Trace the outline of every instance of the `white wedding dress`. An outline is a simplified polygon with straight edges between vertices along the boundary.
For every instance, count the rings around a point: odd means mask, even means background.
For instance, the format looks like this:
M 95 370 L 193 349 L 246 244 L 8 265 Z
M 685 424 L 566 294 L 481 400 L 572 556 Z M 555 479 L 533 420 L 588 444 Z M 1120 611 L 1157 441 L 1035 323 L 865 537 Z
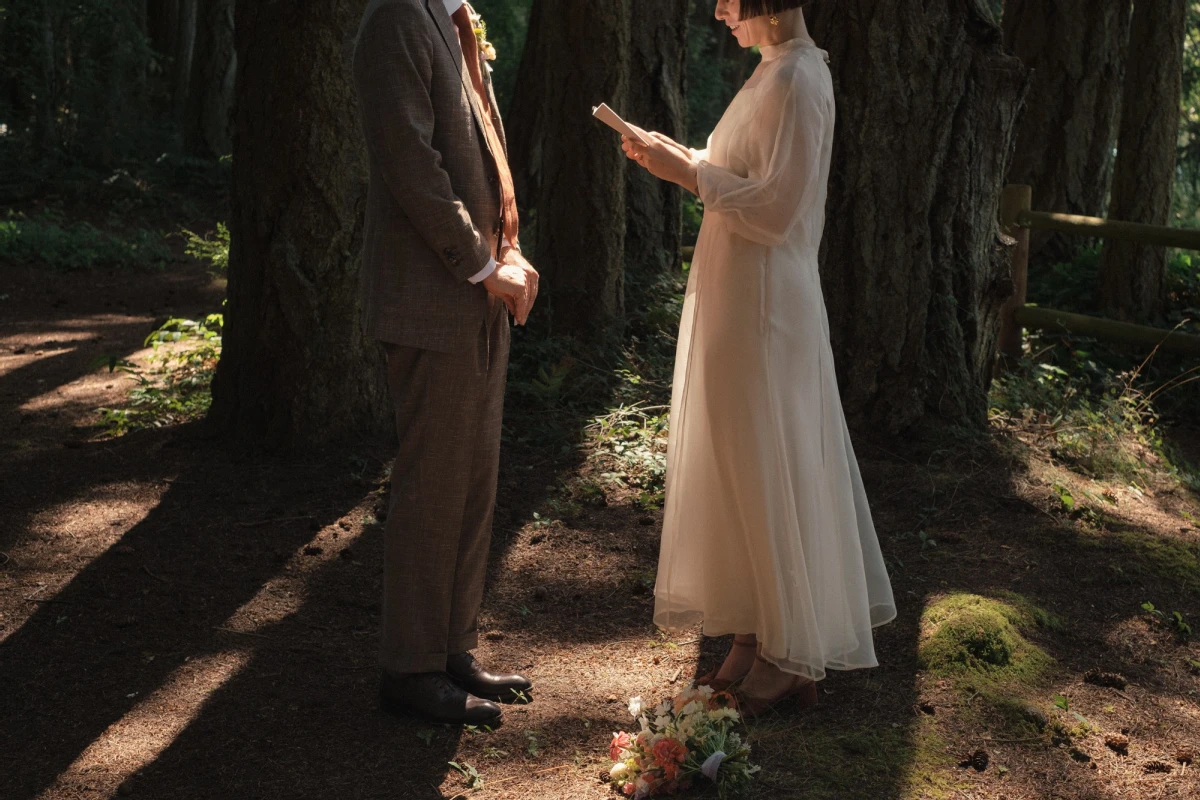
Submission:
M 655 624 L 673 630 L 703 622 L 704 634 L 757 633 L 763 656 L 785 671 L 821 680 L 826 670 L 877 666 L 871 629 L 895 618 L 895 604 L 838 395 L 817 255 L 823 228 L 835 112 L 831 79 L 824 52 L 806 38 L 762 48 L 763 63 L 727 109 L 700 157 L 699 194 L 706 206 L 682 314 L 671 409 L 665 518 L 655 595 Z

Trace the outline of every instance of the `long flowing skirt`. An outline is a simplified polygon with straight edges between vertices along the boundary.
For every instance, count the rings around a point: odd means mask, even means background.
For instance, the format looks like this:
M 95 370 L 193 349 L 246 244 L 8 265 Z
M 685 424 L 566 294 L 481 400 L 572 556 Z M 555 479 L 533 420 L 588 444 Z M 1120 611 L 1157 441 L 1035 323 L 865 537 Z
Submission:
M 877 666 L 871 629 L 895 619 L 895 602 L 840 403 L 815 250 L 788 246 L 769 248 L 730 234 L 719 221 L 705 220 L 690 277 L 682 317 L 674 380 L 668 457 L 666 511 L 655 594 L 655 624 L 671 630 L 702 623 L 706 636 L 757 633 L 764 656 L 785 671 L 821 680 L 827 670 Z

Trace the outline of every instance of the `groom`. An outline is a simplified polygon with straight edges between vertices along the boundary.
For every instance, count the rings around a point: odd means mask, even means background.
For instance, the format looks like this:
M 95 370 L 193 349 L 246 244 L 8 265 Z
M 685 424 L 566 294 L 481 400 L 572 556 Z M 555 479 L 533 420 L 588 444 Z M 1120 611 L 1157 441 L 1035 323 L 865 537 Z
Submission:
M 468 8 L 461 0 L 370 0 L 355 45 L 354 70 L 370 164 L 362 271 L 366 332 L 384 343 L 399 440 L 386 533 L 381 664 L 381 699 L 385 708 L 441 723 L 496 724 L 502 715 L 498 701 L 511 700 L 532 688 L 523 676 L 490 673 L 473 658 L 496 493 L 504 386 L 509 352 L 509 311 L 523 325 L 537 296 L 538 274 L 519 251 L 517 210 L 501 121 Z

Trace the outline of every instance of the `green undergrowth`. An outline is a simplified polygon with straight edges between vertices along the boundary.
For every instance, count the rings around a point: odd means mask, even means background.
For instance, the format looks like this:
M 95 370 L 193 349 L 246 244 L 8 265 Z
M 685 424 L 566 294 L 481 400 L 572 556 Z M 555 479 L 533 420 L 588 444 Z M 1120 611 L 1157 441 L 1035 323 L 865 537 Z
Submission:
M 101 230 L 86 222 L 66 223 L 62 217 L 48 212 L 32 219 L 10 211 L 7 218 L 0 220 L 0 259 L 23 263 L 42 263 L 54 269 L 69 271 L 103 267 L 156 268 L 171 262 L 172 254 L 162 234 L 138 228 L 117 236 Z
M 1200 411 L 1200 382 L 1192 382 L 1200 373 L 1194 364 L 1160 354 L 1136 362 L 1093 341 L 1068 344 L 1031 335 L 1026 346 L 1030 354 L 993 382 L 989 399 L 991 424 L 1002 430 L 1023 432 L 1025 441 L 1074 471 L 1095 479 L 1142 480 L 1165 480 L 1200 490 L 1200 473 L 1173 447 L 1163 418 L 1188 419 Z
M 664 485 L 668 409 L 678 327 L 687 273 L 685 269 L 652 276 L 629 274 L 626 292 L 629 303 L 624 327 L 594 331 L 594 335 L 573 337 L 554 333 L 552 308 L 533 318 L 529 327 L 514 331 L 506 410 L 511 423 L 504 436 L 509 443 L 524 444 L 565 456 L 574 452 L 588 462 L 596 481 L 607 487 L 630 488 L 643 508 L 661 506 Z
M 222 314 L 211 314 L 202 320 L 170 319 L 147 337 L 145 345 L 154 349 L 147 366 L 143 367 L 129 361 L 110 356 L 100 357 L 94 366 L 131 375 L 135 381 L 126 403 L 117 408 L 100 408 L 101 426 L 109 435 L 119 436 L 132 431 L 182 423 L 202 418 L 211 406 L 211 384 L 221 352 L 223 320 Z
M 808 800 L 842 800 L 847 797 L 873 796 L 912 800 L 940 800 L 951 796 L 961 783 L 952 757 L 948 755 L 946 742 L 937 732 L 934 719 L 923 717 L 913 720 L 907 727 L 863 726 L 842 729 L 825 727 L 792 731 L 777 741 L 770 741 L 777 734 L 757 728 L 750 738 L 751 746 L 762 751 L 770 760 L 786 764 L 786 772 L 773 770 L 764 762 L 763 784 L 770 784 L 771 797 L 802 797 Z
M 1112 478 L 1123 480 L 1162 478 L 1200 490 L 1200 471 L 1190 465 L 1171 441 L 1171 423 L 1200 417 L 1200 369 L 1192 358 L 1148 348 L 1110 344 L 1094 339 L 1054 333 L 1029 332 L 1024 343 L 1025 356 L 992 384 L 990 399 L 991 419 L 999 428 L 1026 432 L 1024 440 L 1077 472 L 1098 479 Z M 1095 291 L 1101 248 L 1097 245 L 1081 248 L 1072 261 L 1030 269 L 1029 301 L 1045 307 L 1100 316 Z M 1191 254 L 1174 251 L 1169 262 L 1167 308 L 1159 318 L 1147 322 L 1167 331 L 1174 329 L 1190 333 L 1200 332 L 1200 262 Z

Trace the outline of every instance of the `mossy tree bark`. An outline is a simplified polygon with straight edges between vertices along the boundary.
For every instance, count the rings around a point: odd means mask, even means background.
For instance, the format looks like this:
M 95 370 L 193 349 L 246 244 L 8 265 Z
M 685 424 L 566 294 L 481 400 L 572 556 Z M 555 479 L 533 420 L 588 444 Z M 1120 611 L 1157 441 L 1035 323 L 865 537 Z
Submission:
M 1019 111 L 1028 87 L 1028 71 L 1004 49 L 1001 31 L 989 10 L 977 0 L 851 0 L 813 5 L 810 27 L 817 42 L 830 52 L 839 115 L 821 263 L 831 334 L 845 410 L 850 423 L 859 430 L 900 432 L 915 426 L 983 426 L 1001 307 L 1013 289 L 1008 259 L 998 240 L 998 201 L 1010 164 Z
M 210 420 L 222 431 L 275 446 L 303 446 L 364 434 L 382 434 L 392 427 L 381 350 L 361 333 L 357 295 L 367 167 L 357 113 L 351 69 L 352 40 L 366 0 L 337 0 L 320 4 L 238 3 L 236 11 L 237 104 L 233 152 L 232 244 L 223 356 L 218 367 Z
M 1034 210 L 1103 217 L 1113 168 L 1113 152 L 1120 115 L 1121 93 L 1130 16 L 1130 0 L 1007 0 L 1002 23 L 1007 47 L 1033 71 L 1029 95 L 1020 126 L 1009 182 L 1032 186 Z M 1034 231 L 1031 235 L 1031 258 L 1042 263 L 1069 260 L 1086 240 L 1050 232 Z
M 1128 45 L 1131 55 L 1124 86 L 1121 125 L 1112 190 L 1111 218 L 1157 225 L 1169 224 L 1176 162 L 1187 4 L 1186 0 L 1136 0 Z M 1144 246 L 1132 242 L 1106 241 L 1098 273 L 1098 299 L 1102 308 L 1115 318 L 1127 320 L 1151 318 L 1163 312 L 1167 297 L 1167 254 L 1165 248 Z

